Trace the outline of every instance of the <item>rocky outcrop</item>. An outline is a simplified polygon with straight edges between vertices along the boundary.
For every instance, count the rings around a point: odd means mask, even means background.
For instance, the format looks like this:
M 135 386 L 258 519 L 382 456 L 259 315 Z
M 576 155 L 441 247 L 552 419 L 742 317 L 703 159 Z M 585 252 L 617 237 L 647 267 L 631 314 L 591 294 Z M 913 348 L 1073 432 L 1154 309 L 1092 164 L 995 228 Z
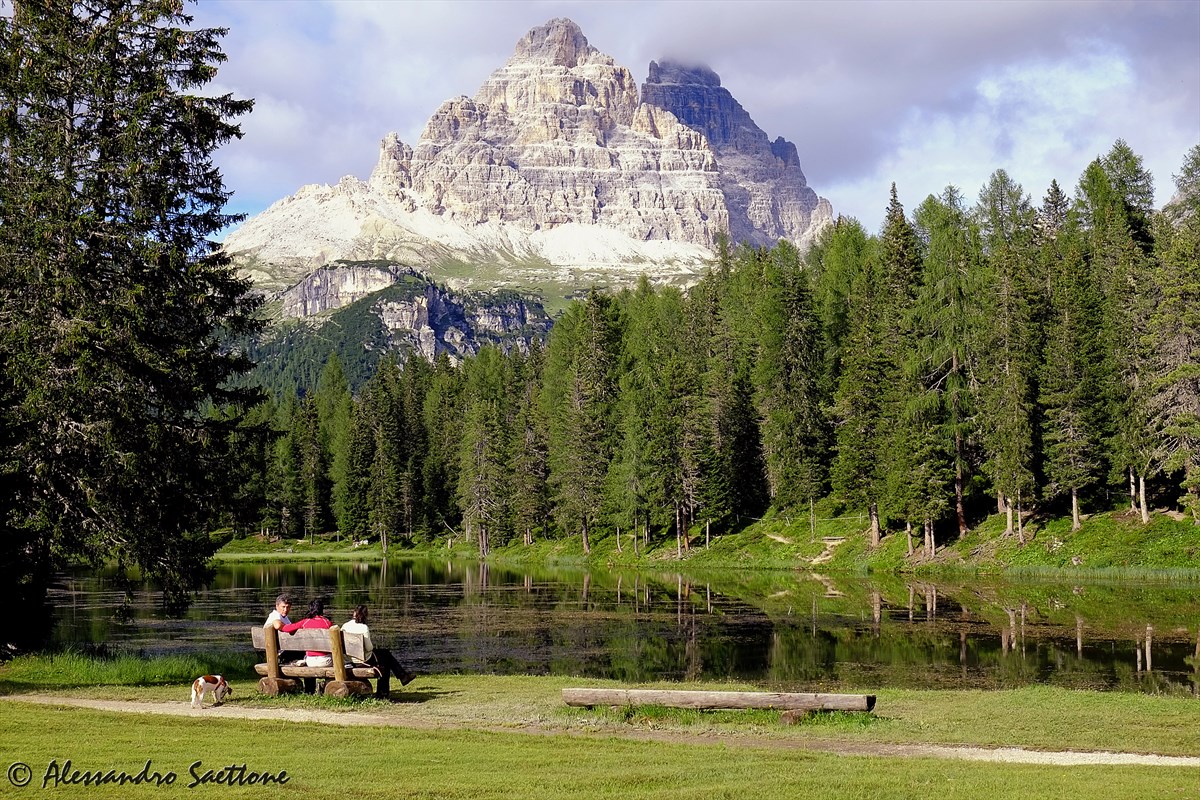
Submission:
M 807 185 L 794 144 L 780 137 L 772 142 L 731 94 L 722 86 L 718 74 L 703 66 L 688 67 L 674 62 L 652 62 L 647 80 L 642 89 L 642 103 L 665 109 L 687 126 L 703 134 L 717 155 L 720 183 L 726 201 L 730 237 L 735 241 L 745 241 L 758 245 L 770 245 L 782 238 L 788 238 L 804 249 L 824 225 L 832 221 L 832 207 Z
M 456 362 L 489 344 L 526 350 L 533 339 L 544 340 L 552 322 L 538 302 L 512 292 L 490 293 L 455 292 L 437 284 L 418 271 L 385 262 L 362 263 L 339 262 L 317 270 L 282 295 L 282 314 L 285 318 L 310 319 L 310 325 L 321 338 L 361 342 L 373 342 L 403 354 L 418 354 L 431 361 L 443 353 Z
M 570 282 L 584 276 L 694 275 L 705 267 L 717 236 L 728 231 L 734 240 L 765 245 L 785 236 L 803 246 L 832 213 L 807 185 L 794 146 L 781 139 L 772 144 L 710 70 L 654 63 L 641 93 L 630 71 L 593 47 L 571 20 L 556 19 L 530 31 L 517 44 L 513 55 L 473 96 L 448 100 L 433 115 L 413 147 L 391 134 L 383 139 L 378 163 L 367 182 L 348 177 L 335 186 L 308 186 L 253 218 L 228 237 L 225 246 L 258 284 L 278 290 L 293 284 L 317 266 L 336 259 L 389 259 L 437 271 L 447 263 L 494 264 L 517 285 L 538 285 L 547 280 Z

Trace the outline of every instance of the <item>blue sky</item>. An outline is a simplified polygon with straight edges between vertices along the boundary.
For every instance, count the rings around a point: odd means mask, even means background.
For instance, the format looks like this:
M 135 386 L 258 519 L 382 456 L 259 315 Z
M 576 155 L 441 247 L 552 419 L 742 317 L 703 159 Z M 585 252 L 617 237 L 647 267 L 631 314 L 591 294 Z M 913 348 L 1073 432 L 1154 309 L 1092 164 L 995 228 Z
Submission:
M 453 96 L 474 94 L 487 75 L 506 61 L 522 34 L 554 17 L 566 16 L 578 23 L 591 43 L 644 82 L 649 61 L 666 57 L 710 65 L 767 135 L 795 141 L 809 184 L 840 213 L 859 218 L 870 231 L 879 229 L 892 180 L 908 210 L 952 182 L 972 201 L 993 170 L 1004 167 L 1038 203 L 1053 177 L 1070 193 L 1087 164 L 1123 137 L 1154 174 L 1158 205 L 1169 199 L 1186 150 L 1200 142 L 1200 0 L 1057 2 L 752 2 L 402 2 L 259 0 L 204 0 L 190 9 L 199 25 L 230 27 L 216 88 L 256 99 L 256 110 L 242 121 L 245 137 L 221 150 L 217 159 L 235 196 L 229 209 L 254 213 L 308 183 L 333 183 L 344 175 L 368 176 L 384 134 L 393 130 L 412 145 L 439 104 Z

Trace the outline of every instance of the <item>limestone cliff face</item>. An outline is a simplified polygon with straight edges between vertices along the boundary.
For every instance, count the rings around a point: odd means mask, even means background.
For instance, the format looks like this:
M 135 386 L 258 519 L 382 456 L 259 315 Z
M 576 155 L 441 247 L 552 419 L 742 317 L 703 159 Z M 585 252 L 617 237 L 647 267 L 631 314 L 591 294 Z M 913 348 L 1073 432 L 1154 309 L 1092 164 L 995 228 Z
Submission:
M 417 271 L 391 265 L 340 262 L 317 270 L 282 294 L 284 318 L 303 318 L 324 315 L 313 322 L 322 326 L 325 336 L 343 337 L 347 328 L 365 341 L 376 341 L 389 350 L 420 355 L 431 361 L 443 352 L 456 362 L 489 344 L 526 350 L 533 339 L 544 340 L 552 322 L 539 304 L 512 293 L 494 294 L 459 293 L 442 288 Z M 324 331 L 324 322 L 335 321 L 331 328 Z
M 523 36 L 510 59 L 487 79 L 474 96 L 447 100 L 430 118 L 419 140 L 411 147 L 392 133 L 384 138 L 377 165 L 367 182 L 348 177 L 335 186 L 308 186 L 253 218 L 227 238 L 226 247 L 257 283 L 273 290 L 290 286 L 317 266 L 336 259 L 387 259 L 422 266 L 438 276 L 439 265 L 458 262 L 499 264 L 516 285 L 617 279 L 645 272 L 687 278 L 705 268 L 717 235 L 728 230 L 734 240 L 766 245 L 784 236 L 803 246 L 832 213 L 807 185 L 793 146 L 781 139 L 772 144 L 710 70 L 654 63 L 641 93 L 630 71 L 593 47 L 571 20 L 555 19 Z M 472 278 L 457 276 L 462 285 L 472 285 Z
M 668 111 L 688 127 L 703 134 L 716 154 L 728 213 L 730 235 L 733 240 L 769 245 L 781 238 L 788 238 L 805 248 L 822 227 L 832 220 L 832 207 L 807 186 L 795 146 L 781 137 L 772 142 L 728 90 L 722 87 L 718 74 L 705 67 L 688 67 L 672 62 L 652 62 L 647 80 L 642 89 L 642 102 Z

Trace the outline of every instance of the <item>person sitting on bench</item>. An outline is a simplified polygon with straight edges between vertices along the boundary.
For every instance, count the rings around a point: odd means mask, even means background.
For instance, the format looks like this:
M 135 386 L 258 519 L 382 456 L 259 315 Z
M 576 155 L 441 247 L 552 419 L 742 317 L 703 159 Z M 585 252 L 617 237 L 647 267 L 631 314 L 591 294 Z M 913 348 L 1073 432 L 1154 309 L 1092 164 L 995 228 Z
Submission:
M 374 666 L 380 671 L 381 677 L 386 677 L 389 673 L 398 677 L 402 685 L 408 685 L 416 676 L 401 664 L 389 650 L 373 646 L 367 622 L 368 618 L 368 610 L 366 606 L 360 604 L 354 609 L 352 619 L 344 624 L 341 629 L 346 633 L 361 634 L 364 638 L 364 652 L 367 664 Z
M 297 630 L 304 629 L 328 629 L 332 627 L 332 623 L 324 614 L 323 600 L 315 599 L 310 602 L 306 616 L 300 621 L 282 626 L 279 630 L 285 633 L 292 633 Z M 329 667 L 333 665 L 332 654 L 328 652 L 314 651 L 305 651 L 305 665 L 309 667 Z
M 287 593 L 282 593 L 276 597 L 274 610 L 270 612 L 263 627 L 271 627 L 279 631 L 286 625 L 290 625 L 291 621 L 288 615 L 291 607 L 291 598 Z M 305 653 L 298 651 L 281 651 L 279 655 L 280 662 L 290 664 L 294 663 L 298 664 L 303 662 Z

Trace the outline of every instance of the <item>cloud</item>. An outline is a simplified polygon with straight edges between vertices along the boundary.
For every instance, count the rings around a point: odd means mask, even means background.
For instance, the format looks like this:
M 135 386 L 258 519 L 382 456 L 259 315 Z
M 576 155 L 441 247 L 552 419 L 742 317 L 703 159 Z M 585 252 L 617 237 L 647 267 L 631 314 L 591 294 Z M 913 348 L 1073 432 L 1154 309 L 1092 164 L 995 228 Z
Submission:
M 591 43 L 644 80 L 648 61 L 666 56 L 708 64 L 766 133 L 795 141 L 810 184 L 839 211 L 859 217 L 870 230 L 878 227 L 893 179 L 909 207 L 952 182 L 971 197 L 993 170 L 1004 166 L 1038 200 L 1052 176 L 1069 191 L 1089 160 L 1107 151 L 1117 137 L 1126 139 L 1154 174 L 1162 203 L 1186 150 L 1200 139 L 1200 2 L 751 2 L 737 2 L 206 2 L 195 8 L 198 23 L 230 26 L 220 83 L 259 102 L 242 141 L 228 145 L 218 156 L 238 208 L 253 211 L 311 182 L 333 182 L 346 173 L 365 177 L 375 162 L 380 137 L 393 129 L 411 144 L 443 100 L 473 93 L 527 30 L 555 16 L 567 16 L 579 23 Z

